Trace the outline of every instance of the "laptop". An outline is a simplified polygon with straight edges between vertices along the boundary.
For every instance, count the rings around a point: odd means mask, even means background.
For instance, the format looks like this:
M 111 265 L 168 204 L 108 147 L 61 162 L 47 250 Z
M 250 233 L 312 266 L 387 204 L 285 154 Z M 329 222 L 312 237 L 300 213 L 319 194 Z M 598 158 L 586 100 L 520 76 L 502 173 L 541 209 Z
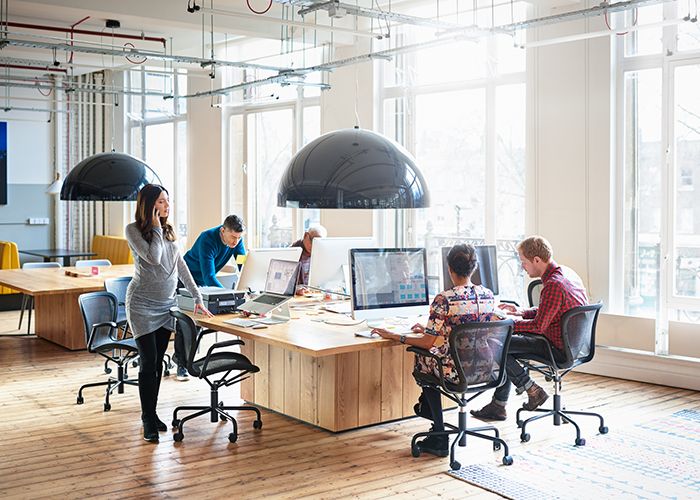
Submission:
M 265 291 L 261 294 L 253 299 L 247 301 L 238 307 L 238 309 L 251 313 L 262 315 L 266 314 L 283 305 L 294 297 L 298 275 L 300 271 L 300 263 L 295 261 L 290 261 L 275 259 L 271 259 L 268 270 L 265 286 Z

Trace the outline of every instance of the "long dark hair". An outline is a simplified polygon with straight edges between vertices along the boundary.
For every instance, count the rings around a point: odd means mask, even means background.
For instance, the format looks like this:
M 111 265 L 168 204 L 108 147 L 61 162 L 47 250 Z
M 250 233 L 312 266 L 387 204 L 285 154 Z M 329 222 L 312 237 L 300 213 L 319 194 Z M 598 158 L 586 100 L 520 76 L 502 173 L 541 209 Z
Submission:
M 154 184 L 147 184 L 138 192 L 135 216 L 135 220 L 144 240 L 151 243 L 153 235 L 153 215 L 155 204 L 161 193 L 164 192 L 169 195 L 168 191 L 162 186 Z M 162 228 L 164 238 L 169 241 L 175 241 L 175 234 L 173 228 L 167 221 L 167 217 L 160 217 L 160 221 Z

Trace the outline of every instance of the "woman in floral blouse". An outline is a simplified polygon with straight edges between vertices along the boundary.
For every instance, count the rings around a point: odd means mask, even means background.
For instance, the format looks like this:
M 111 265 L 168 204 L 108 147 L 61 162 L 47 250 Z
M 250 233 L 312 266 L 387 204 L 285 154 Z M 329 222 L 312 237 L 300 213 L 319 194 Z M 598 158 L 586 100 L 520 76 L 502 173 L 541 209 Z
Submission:
M 479 285 L 473 285 L 470 278 L 478 266 L 474 246 L 461 244 L 453 246 L 448 254 L 447 259 L 449 274 L 454 285 L 451 289 L 438 293 L 431 304 L 427 325 L 416 324 L 412 329 L 418 335 L 412 336 L 398 335 L 387 330 L 378 328 L 373 330 L 384 338 L 395 340 L 430 351 L 441 359 L 445 380 L 457 383 L 458 377 L 454 362 L 449 353 L 449 335 L 454 326 L 470 322 L 499 320 L 494 313 L 494 297 L 492 291 Z M 432 431 L 444 431 L 440 392 L 436 390 L 422 387 L 423 393 L 416 407 L 416 413 L 433 421 Z M 422 451 L 439 456 L 448 456 L 448 436 L 431 436 L 417 443 Z M 436 359 L 416 355 L 416 367 L 419 371 L 440 377 L 439 368 Z

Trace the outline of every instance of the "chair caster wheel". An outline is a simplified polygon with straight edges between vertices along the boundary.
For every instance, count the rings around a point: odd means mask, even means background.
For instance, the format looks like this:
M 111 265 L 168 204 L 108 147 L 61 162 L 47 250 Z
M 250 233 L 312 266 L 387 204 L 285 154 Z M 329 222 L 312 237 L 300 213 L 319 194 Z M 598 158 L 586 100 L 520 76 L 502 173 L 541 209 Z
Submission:
M 457 461 L 455 460 L 450 463 L 450 468 L 453 470 L 458 470 L 461 468 L 461 464 Z
M 256 429 L 261 429 L 263 425 L 262 421 L 260 420 L 255 420 L 253 423 L 253 428 Z
M 503 457 L 502 461 L 503 465 L 508 466 L 512 465 L 513 463 L 513 459 L 511 456 L 507 455 Z
M 76 404 L 80 405 L 84 403 L 84 398 L 82 396 L 78 396 L 76 400 Z
M 174 442 L 180 442 L 183 440 L 184 436 L 182 432 L 178 432 L 173 435 Z
M 107 368 L 104 369 L 104 373 L 106 374 L 110 374 L 112 371 L 112 369 L 107 367 Z
M 421 452 L 418 446 L 415 445 L 411 447 L 411 455 L 415 458 L 416 458 L 420 457 L 421 453 Z
M 517 427 L 518 428 L 522 428 L 523 424 L 523 421 L 522 420 L 518 420 L 516 421 Z
M 165 370 L 164 372 L 164 376 L 166 377 L 170 376 L 170 372 L 169 370 Z
M 521 438 L 521 442 L 528 442 L 530 439 L 530 434 L 528 433 L 521 433 L 520 440 Z
M 111 410 L 111 404 L 107 403 L 105 403 L 103 409 L 104 407 L 104 411 L 106 412 Z
M 173 419 L 171 423 L 172 424 L 172 428 L 179 428 L 180 424 L 180 420 L 178 419 Z
M 493 451 L 497 451 L 501 449 L 501 447 L 500 443 L 496 442 L 494 442 L 493 445 Z
M 607 426 L 602 426 L 600 427 L 599 428 L 599 433 L 602 434 L 607 434 L 609 430 Z
M 238 437 L 236 433 L 230 433 L 228 436 L 230 443 L 234 443 L 237 441 L 237 437 Z
M 577 438 L 575 442 L 575 445 L 578 446 L 585 446 L 586 442 L 587 441 L 583 438 Z
M 138 363 L 137 361 L 133 361 L 131 364 L 132 367 L 134 368 L 138 367 Z

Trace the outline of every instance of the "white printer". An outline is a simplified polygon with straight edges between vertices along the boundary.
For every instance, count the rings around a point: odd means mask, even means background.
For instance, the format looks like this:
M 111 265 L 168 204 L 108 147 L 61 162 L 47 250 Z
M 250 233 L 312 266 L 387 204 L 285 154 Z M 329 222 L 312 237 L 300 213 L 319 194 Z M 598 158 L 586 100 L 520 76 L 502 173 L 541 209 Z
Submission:
M 199 288 L 205 307 L 213 314 L 219 314 L 232 313 L 236 311 L 238 307 L 246 301 L 245 292 L 218 287 L 208 286 Z M 179 289 L 176 298 L 178 307 L 185 311 L 194 311 L 194 299 L 188 290 L 184 287 Z

